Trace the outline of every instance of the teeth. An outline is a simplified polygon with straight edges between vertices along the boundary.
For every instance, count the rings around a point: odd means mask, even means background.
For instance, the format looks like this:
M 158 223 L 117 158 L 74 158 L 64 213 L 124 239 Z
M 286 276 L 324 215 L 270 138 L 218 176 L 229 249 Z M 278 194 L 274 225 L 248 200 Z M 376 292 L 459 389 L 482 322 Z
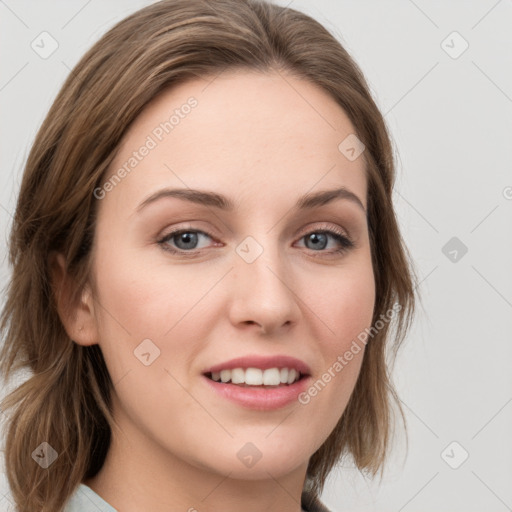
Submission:
M 296 370 L 294 369 L 290 369 L 288 375 L 288 381 L 287 379 L 288 384 L 290 384 L 294 382 L 298 376 Z
M 258 386 L 263 384 L 263 374 L 262 370 L 255 368 L 248 368 L 245 372 L 245 377 L 243 381 L 244 382 L 249 385 L 254 385 Z M 244 373 L 244 370 L 240 368 L 235 369 L 234 371 L 239 370 Z
M 236 368 L 231 370 L 231 382 L 234 384 L 240 384 L 245 382 L 244 370 L 240 368 Z
M 276 368 L 270 368 L 272 369 L 267 369 L 263 371 L 263 384 L 266 385 L 278 385 L 281 383 L 280 380 L 280 370 Z
M 278 368 L 277 367 L 264 370 L 256 368 L 235 368 L 231 370 L 227 369 L 219 372 L 212 372 L 211 375 L 212 380 L 224 383 L 230 382 L 233 384 L 242 384 L 258 386 L 264 385 L 267 386 L 277 386 L 281 384 L 291 384 L 298 380 L 301 376 L 299 372 L 293 368 Z

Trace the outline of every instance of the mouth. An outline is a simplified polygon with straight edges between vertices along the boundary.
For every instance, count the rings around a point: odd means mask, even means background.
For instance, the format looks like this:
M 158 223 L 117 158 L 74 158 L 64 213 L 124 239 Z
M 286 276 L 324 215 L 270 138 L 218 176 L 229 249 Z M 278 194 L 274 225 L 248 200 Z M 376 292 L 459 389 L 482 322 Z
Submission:
M 245 368 L 240 367 L 236 368 L 207 372 L 203 375 L 215 382 L 235 385 L 240 387 L 259 388 L 273 388 L 286 387 L 292 385 L 308 376 L 309 375 L 294 368 L 286 367 L 276 367 L 263 369 L 252 367 Z
M 288 355 L 270 355 L 252 354 L 219 363 L 203 370 L 202 376 L 210 391 L 219 397 L 246 409 L 261 410 L 275 410 L 292 405 L 297 402 L 297 398 L 300 393 L 305 391 L 311 380 L 311 369 L 304 361 Z

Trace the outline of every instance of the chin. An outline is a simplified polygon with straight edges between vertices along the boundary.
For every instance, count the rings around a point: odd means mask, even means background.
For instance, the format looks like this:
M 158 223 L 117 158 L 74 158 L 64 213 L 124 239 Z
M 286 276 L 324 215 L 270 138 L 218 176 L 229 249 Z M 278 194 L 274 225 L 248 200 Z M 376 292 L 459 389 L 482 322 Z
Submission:
M 254 480 L 267 479 L 271 476 L 275 478 L 280 478 L 292 472 L 302 466 L 307 466 L 311 454 L 296 449 L 302 443 L 289 441 L 289 445 L 281 444 L 277 445 L 262 436 L 260 440 L 241 442 L 233 440 L 228 449 L 222 453 L 215 454 L 216 456 L 211 462 L 215 467 L 215 471 L 225 475 L 230 474 L 230 478 L 245 480 Z

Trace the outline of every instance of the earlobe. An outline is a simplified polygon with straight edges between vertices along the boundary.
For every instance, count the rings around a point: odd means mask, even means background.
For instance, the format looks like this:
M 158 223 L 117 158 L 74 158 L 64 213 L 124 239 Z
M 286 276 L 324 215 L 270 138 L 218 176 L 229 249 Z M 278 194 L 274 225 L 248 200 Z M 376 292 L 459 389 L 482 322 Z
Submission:
M 67 269 L 67 265 L 63 254 L 58 252 L 52 251 L 48 259 L 51 278 L 51 286 L 53 294 L 53 298 L 60 319 L 70 339 L 81 345 L 92 345 L 97 343 L 97 328 L 92 294 L 89 285 L 83 291 L 79 299 L 74 301 L 73 297 L 75 290 L 75 284 Z

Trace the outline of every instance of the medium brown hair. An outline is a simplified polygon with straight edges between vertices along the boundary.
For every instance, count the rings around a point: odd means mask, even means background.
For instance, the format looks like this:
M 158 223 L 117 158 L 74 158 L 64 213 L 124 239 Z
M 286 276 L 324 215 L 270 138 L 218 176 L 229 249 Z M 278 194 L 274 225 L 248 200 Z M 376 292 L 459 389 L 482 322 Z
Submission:
M 256 0 L 164 0 L 143 8 L 115 25 L 86 53 L 68 76 L 37 134 L 26 163 L 9 242 L 9 260 L 12 270 L 0 326 L 4 341 L 0 354 L 0 369 L 6 382 L 17 370 L 28 370 L 30 376 L 1 402 L 2 411 L 12 410 L 7 420 L 5 458 L 8 482 L 19 512 L 60 511 L 81 480 L 94 476 L 103 464 L 110 443 L 112 419 L 110 397 L 114 388 L 98 345 L 82 346 L 72 341 L 63 327 L 52 286 L 49 257 L 55 251 L 62 252 L 75 286 L 71 303 L 77 301 L 91 277 L 91 251 L 98 202 L 92 191 L 104 181 L 125 133 L 147 104 L 161 91 L 192 78 L 218 75 L 226 69 L 286 73 L 317 85 L 328 93 L 346 113 L 366 148 L 363 154 L 367 178 L 368 221 L 376 294 L 372 325 L 397 303 L 401 306 L 392 336 L 387 322 L 367 344 L 358 378 L 349 402 L 335 429 L 309 460 L 306 482 L 312 493 L 319 495 L 330 471 L 342 457 L 351 455 L 357 467 L 374 475 L 382 469 L 391 439 L 394 402 L 404 417 L 390 378 L 385 349 L 400 347 L 414 314 L 414 270 L 399 230 L 392 203 L 395 169 L 391 141 L 383 118 L 373 100 L 361 70 L 340 43 L 321 24 L 301 12 Z M 30 455 L 43 442 L 49 443 L 59 457 L 45 470 Z

